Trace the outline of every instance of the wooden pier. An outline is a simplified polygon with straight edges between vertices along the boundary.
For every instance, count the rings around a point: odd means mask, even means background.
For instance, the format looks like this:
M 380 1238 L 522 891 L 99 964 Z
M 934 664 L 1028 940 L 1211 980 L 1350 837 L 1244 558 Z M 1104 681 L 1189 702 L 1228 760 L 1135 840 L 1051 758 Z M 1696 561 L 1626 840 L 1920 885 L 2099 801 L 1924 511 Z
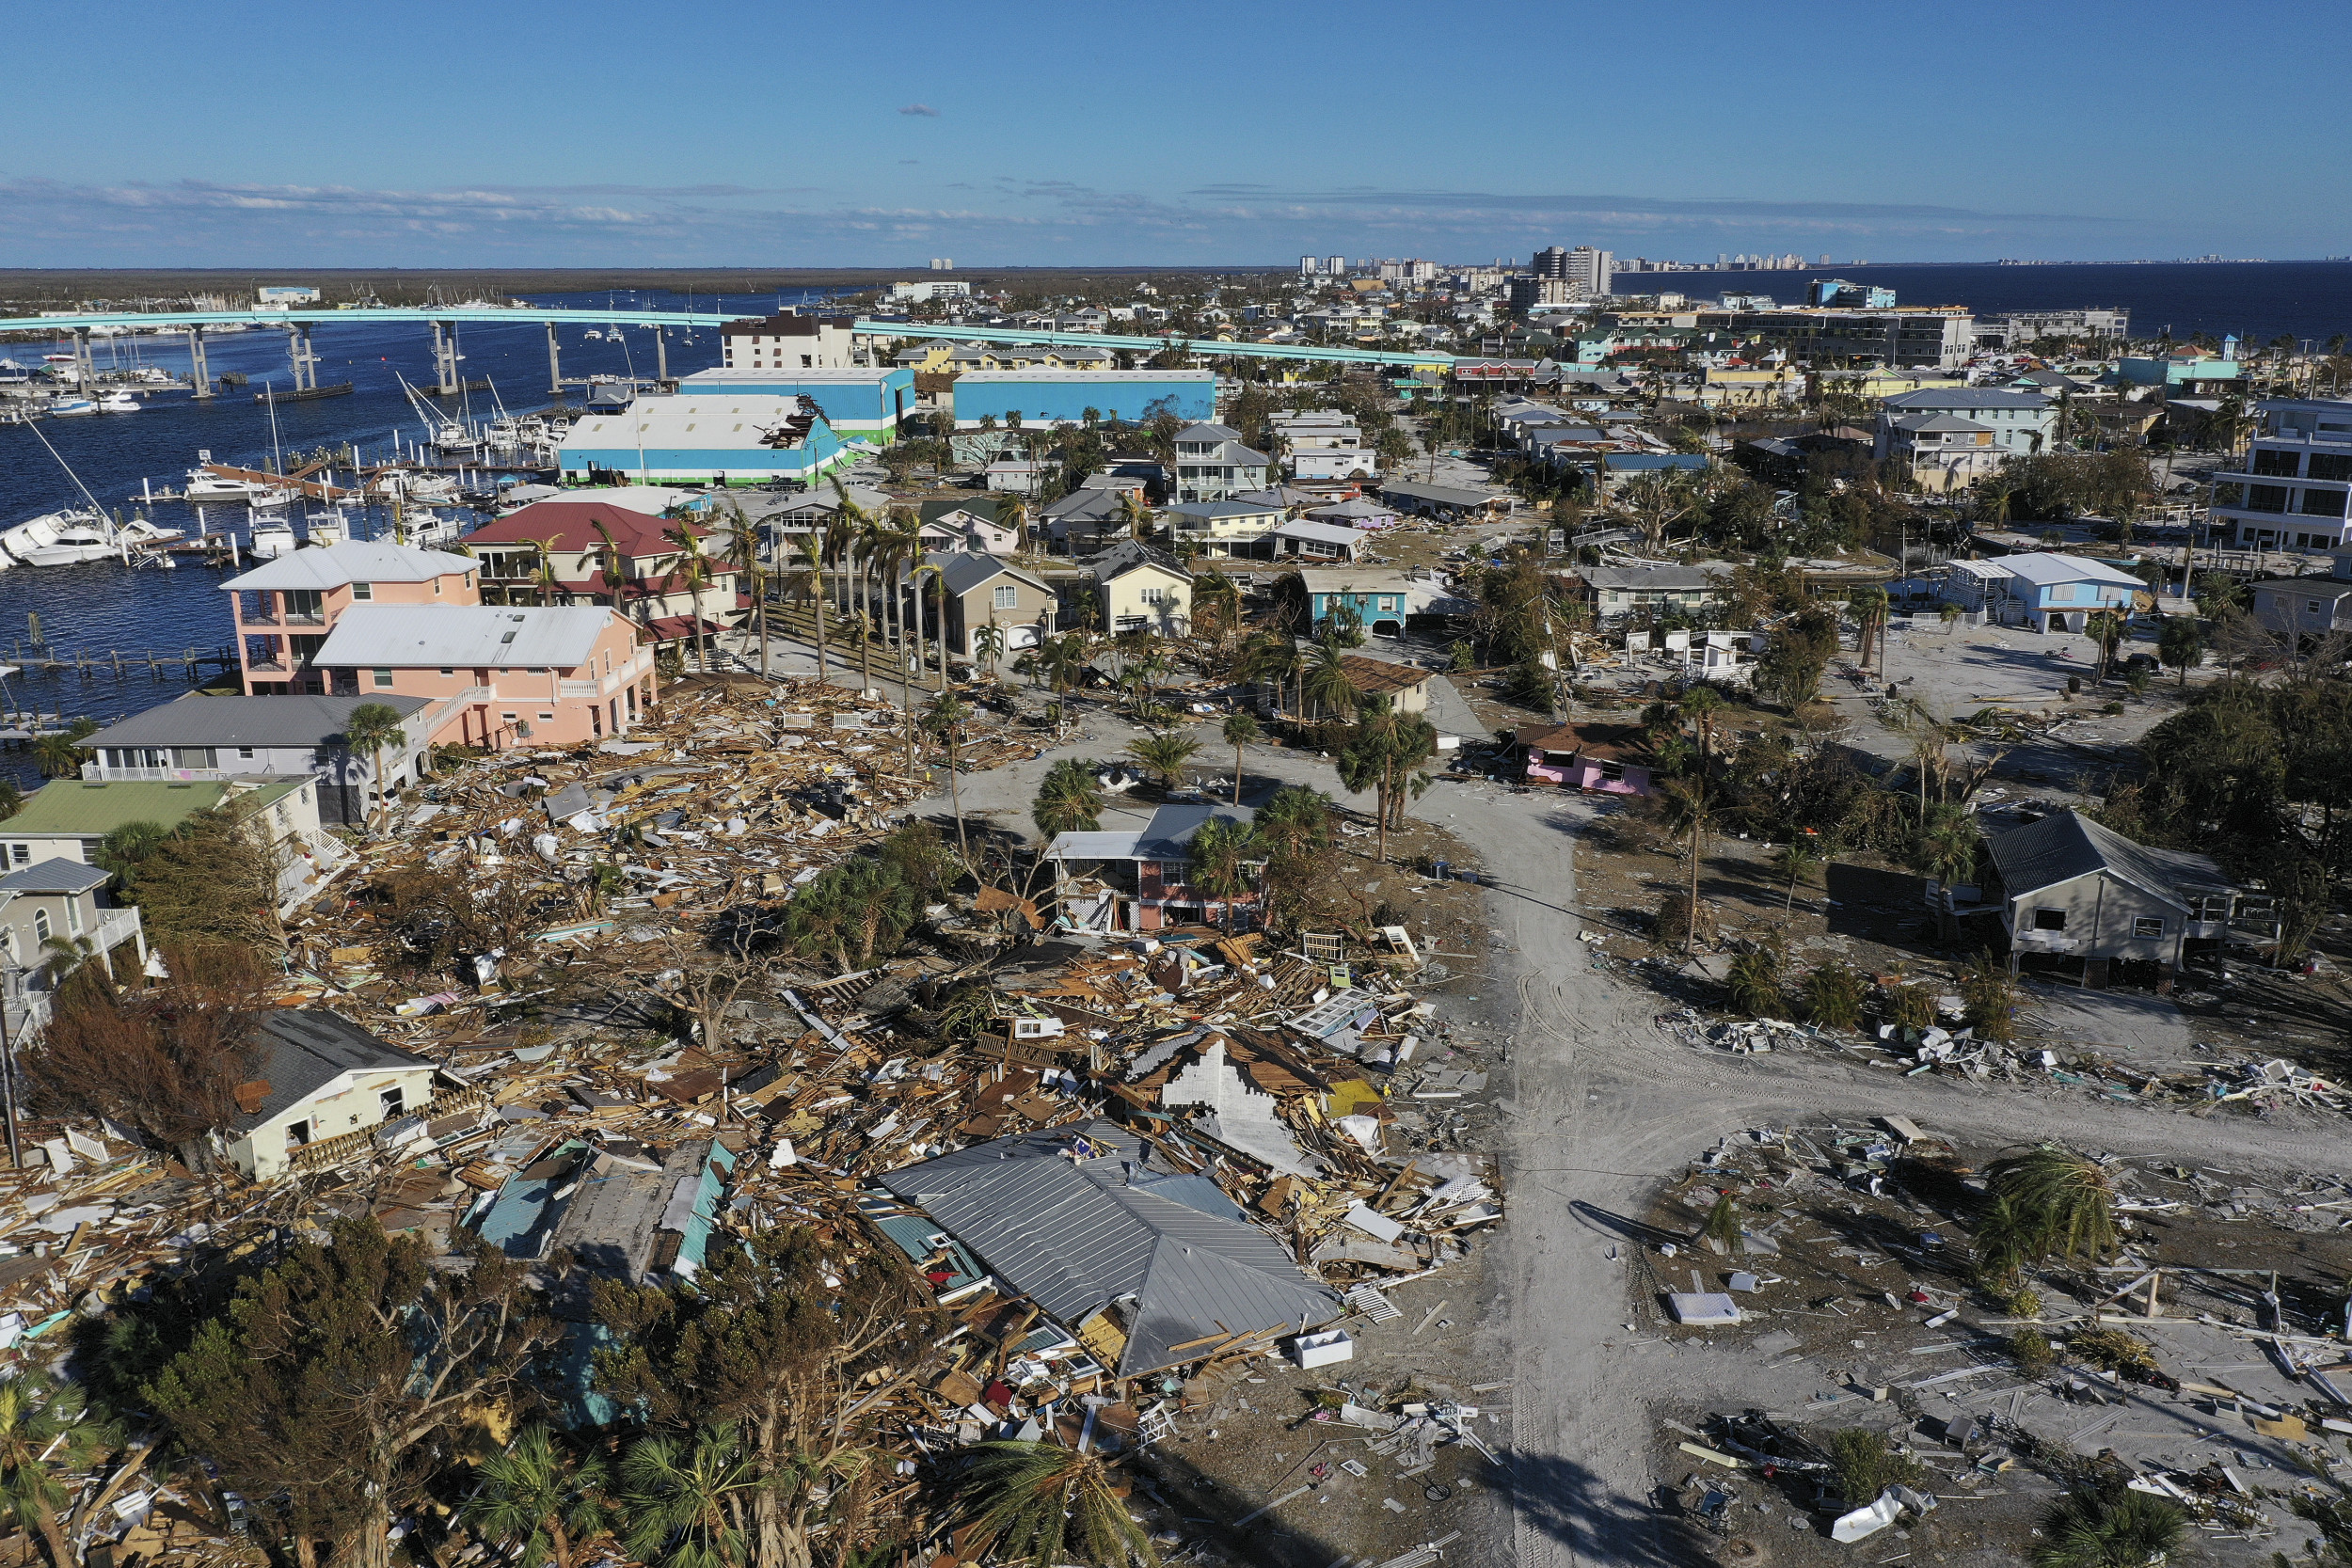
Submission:
M 266 486 L 290 488 L 310 499 L 332 501 L 359 498 L 360 492 L 356 489 L 338 487 L 302 478 L 298 475 L 317 471 L 324 464 L 299 470 L 295 475 L 284 475 L 218 464 L 202 464 L 205 471 L 215 476 Z
M 191 684 L 201 684 L 208 669 L 229 673 L 241 668 L 234 649 L 129 650 L 58 649 L 45 643 L 16 641 L 6 657 L 17 673 L 56 679 L 72 674 L 84 680 L 109 675 L 118 682 L 143 671 L 157 684 L 167 680 L 167 671 Z

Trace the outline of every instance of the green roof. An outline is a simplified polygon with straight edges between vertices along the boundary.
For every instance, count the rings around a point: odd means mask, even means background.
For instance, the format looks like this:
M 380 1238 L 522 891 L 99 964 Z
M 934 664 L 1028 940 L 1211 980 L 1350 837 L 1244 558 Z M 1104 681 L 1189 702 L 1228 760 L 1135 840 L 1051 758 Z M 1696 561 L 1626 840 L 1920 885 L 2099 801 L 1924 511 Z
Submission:
M 193 814 L 218 805 L 229 790 L 227 783 L 92 782 L 72 779 L 52 782 L 29 796 L 19 813 L 0 823 L 0 836 L 33 836 L 100 837 L 133 822 L 150 821 L 172 828 Z

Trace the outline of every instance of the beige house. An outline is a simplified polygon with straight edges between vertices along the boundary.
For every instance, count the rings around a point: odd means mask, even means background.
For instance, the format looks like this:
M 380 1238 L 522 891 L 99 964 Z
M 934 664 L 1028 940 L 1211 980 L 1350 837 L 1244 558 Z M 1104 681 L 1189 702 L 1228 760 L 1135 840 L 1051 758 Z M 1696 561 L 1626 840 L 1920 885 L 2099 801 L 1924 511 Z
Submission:
M 2146 961 L 2176 973 L 2183 965 L 2185 942 L 2225 940 L 2236 893 L 2214 861 L 2203 855 L 2143 847 L 2071 810 L 1988 837 L 1987 846 L 2000 883 L 1995 900 L 2011 942 L 2012 963 L 2026 955 L 2081 961 L 2086 984 L 2104 985 L 2112 960 Z
M 263 1055 L 256 1079 L 239 1088 L 239 1118 L 229 1132 L 217 1135 L 223 1155 L 251 1179 L 272 1178 L 296 1164 L 307 1148 L 331 1158 L 327 1146 L 420 1112 L 432 1101 L 433 1062 L 388 1044 L 329 1010 L 280 1010 L 272 1011 L 262 1022 Z
M 984 553 L 957 551 L 928 556 L 908 580 L 910 589 L 921 601 L 929 636 L 940 636 L 930 582 L 934 570 L 946 590 L 945 636 L 949 649 L 966 657 L 975 657 L 973 636 L 980 627 L 993 624 L 1006 634 L 1008 651 L 1033 645 L 1050 632 L 1057 596 L 1041 578 Z
M 1169 636 L 1185 636 L 1191 622 L 1193 578 L 1170 554 L 1133 540 L 1120 542 L 1087 561 L 1085 566 L 1093 575 L 1102 626 L 1113 633 L 1147 629 Z

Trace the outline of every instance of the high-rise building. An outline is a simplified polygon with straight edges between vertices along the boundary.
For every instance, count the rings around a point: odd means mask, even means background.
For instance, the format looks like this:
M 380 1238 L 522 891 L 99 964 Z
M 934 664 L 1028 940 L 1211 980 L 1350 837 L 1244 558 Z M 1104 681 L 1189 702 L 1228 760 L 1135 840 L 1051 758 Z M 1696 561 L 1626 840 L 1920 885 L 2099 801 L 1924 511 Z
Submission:
M 1580 287 L 1588 297 L 1603 297 L 1611 293 L 1613 262 L 1612 252 L 1581 245 L 1567 252 L 1563 275 L 1573 284 Z
M 1531 262 L 1530 273 L 1533 277 L 1557 278 L 1568 277 L 1569 251 L 1563 247 L 1550 246 L 1536 250 Z
M 1320 275 L 1322 268 L 1321 259 L 1313 256 L 1304 256 L 1300 259 L 1299 275 L 1303 277 L 1311 277 Z
M 1344 277 L 1348 270 L 1345 257 L 1334 255 L 1327 258 L 1325 272 L 1331 277 Z

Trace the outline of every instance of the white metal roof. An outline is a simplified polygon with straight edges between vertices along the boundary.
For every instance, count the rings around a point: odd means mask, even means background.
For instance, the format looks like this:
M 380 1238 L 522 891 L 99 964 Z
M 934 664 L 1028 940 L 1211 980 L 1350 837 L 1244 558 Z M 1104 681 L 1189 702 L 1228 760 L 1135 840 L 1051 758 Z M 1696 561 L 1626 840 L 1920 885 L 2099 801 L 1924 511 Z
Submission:
M 605 607 L 358 606 L 344 611 L 311 661 L 318 666 L 363 668 L 441 667 L 574 668 L 586 662 L 598 637 L 618 613 Z
M 2015 575 L 2039 586 L 2068 582 L 2090 581 L 2138 589 L 2148 586 L 2141 578 L 2099 561 L 2051 552 L 2024 552 L 2000 558 L 2000 563 Z
M 475 571 L 479 562 L 457 554 L 402 546 L 385 541 L 354 541 L 328 546 L 300 548 L 268 562 L 222 584 L 229 591 L 332 589 L 355 582 L 427 581 L 441 575 Z

